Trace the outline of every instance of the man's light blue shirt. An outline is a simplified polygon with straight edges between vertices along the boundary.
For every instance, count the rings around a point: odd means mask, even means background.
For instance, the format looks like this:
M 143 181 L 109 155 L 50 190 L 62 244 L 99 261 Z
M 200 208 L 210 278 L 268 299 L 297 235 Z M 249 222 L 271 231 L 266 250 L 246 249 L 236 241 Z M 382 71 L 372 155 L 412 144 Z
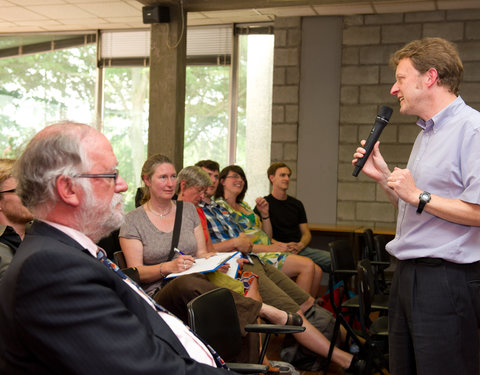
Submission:
M 456 199 L 475 204 L 480 204 L 480 113 L 467 105 L 460 97 L 428 121 L 419 120 L 417 124 L 423 129 L 417 137 L 410 156 L 407 167 L 411 172 L 418 188 L 442 197 Z M 432 215 L 424 210 L 420 215 L 416 213 L 417 207 L 399 200 L 399 209 L 397 221 L 396 236 L 387 246 L 387 250 L 400 260 L 424 257 L 440 258 L 457 263 L 471 263 L 480 260 L 480 227 L 456 224 Z

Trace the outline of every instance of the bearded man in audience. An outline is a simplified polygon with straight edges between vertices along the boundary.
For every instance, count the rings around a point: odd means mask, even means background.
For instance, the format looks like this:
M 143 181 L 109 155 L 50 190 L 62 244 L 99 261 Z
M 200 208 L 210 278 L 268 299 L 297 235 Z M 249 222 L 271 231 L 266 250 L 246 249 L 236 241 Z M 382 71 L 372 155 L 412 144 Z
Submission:
M 18 181 L 17 193 L 36 218 L 11 263 L 0 286 L 0 373 L 5 374 L 148 374 L 226 374 L 228 370 L 215 352 L 203 344 L 182 322 L 157 305 L 106 258 L 104 252 L 95 245 L 98 240 L 120 226 L 123 220 L 122 193 L 127 190 L 127 183 L 118 175 L 116 158 L 108 140 L 95 129 L 84 124 L 62 123 L 47 127 L 34 136 L 15 166 L 14 174 Z

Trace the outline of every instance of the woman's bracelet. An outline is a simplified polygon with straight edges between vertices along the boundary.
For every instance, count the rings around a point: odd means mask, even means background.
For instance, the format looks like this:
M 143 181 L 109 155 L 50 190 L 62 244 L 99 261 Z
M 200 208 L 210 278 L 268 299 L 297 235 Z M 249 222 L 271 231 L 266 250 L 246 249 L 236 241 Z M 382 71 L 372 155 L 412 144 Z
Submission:
M 163 263 L 160 263 L 160 274 L 162 278 L 165 278 L 166 276 L 162 271 L 162 267 Z
M 262 217 L 262 220 L 266 220 L 270 218 L 269 216 L 265 217 Z

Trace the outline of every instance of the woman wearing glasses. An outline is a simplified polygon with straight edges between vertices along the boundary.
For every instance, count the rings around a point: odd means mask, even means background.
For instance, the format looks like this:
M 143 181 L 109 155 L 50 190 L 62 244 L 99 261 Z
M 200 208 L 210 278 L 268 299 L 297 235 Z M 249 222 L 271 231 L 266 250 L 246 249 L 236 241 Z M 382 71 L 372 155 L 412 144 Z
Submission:
M 248 183 L 244 171 L 240 166 L 230 165 L 221 171 L 219 177 L 219 184 L 215 193 L 215 197 L 218 203 L 227 209 L 247 235 L 251 238 L 253 245 L 252 251 L 258 255 L 261 259 L 270 263 L 275 266 L 289 277 L 296 278 L 296 283 L 308 293 L 315 297 L 317 295 L 320 284 L 322 273 L 321 269 L 309 258 L 289 253 L 287 244 L 280 242 L 271 243 L 270 237 L 272 232 L 268 216 L 268 202 L 263 198 L 257 198 L 257 206 L 263 217 L 263 223 L 250 207 L 243 199 L 248 187 Z
M 137 267 L 142 285 L 146 292 L 161 304 L 187 323 L 188 317 L 186 305 L 193 298 L 203 293 L 218 287 L 211 283 L 204 274 L 196 273 L 175 278 L 164 286 L 164 278 L 171 273 L 181 272 L 190 268 L 197 257 L 207 256 L 206 243 L 200 219 L 195 206 L 189 202 L 183 202 L 181 222 L 177 247 L 183 254 L 175 252 L 169 260 L 178 202 L 172 200 L 177 184 L 176 170 L 171 161 L 165 156 L 157 154 L 150 157 L 144 164 L 142 170 L 142 178 L 145 185 L 141 206 L 127 214 L 119 234 L 120 242 L 128 267 Z M 287 313 L 232 291 L 242 325 L 255 322 L 258 316 L 265 318 L 276 324 L 285 324 L 290 317 Z M 248 361 L 258 357 L 258 340 L 247 338 L 251 344 L 245 358 L 236 358 L 237 361 Z

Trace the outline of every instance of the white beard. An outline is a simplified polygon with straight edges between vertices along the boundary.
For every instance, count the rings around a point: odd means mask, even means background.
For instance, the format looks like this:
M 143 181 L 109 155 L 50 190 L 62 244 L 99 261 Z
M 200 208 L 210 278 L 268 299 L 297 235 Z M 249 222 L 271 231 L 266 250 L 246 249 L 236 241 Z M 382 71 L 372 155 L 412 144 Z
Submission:
M 122 194 L 118 193 L 114 194 L 110 203 L 109 204 L 95 197 L 92 192 L 91 185 L 88 183 L 83 185 L 86 194 L 86 198 L 82 205 L 81 209 L 77 213 L 77 220 L 79 231 L 83 233 L 95 242 L 108 235 L 114 230 L 119 228 L 123 223 L 124 219 L 123 200 Z

